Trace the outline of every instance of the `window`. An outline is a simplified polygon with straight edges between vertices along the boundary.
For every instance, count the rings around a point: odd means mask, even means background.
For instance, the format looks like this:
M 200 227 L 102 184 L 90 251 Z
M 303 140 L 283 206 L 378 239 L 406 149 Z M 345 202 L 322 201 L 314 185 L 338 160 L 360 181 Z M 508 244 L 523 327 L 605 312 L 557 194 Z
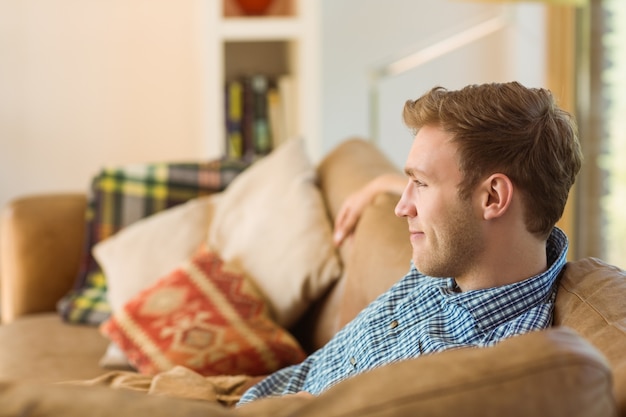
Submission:
M 605 220 L 603 225 L 602 232 L 605 237 L 605 260 L 626 269 L 626 42 L 626 3 L 622 0 L 604 0 L 603 5 L 603 13 L 605 24 L 602 33 L 602 45 L 605 51 L 604 67 L 601 73 L 604 94 L 605 114 L 604 131 L 606 135 L 606 149 L 599 162 L 600 167 L 606 172 L 606 194 L 601 200 L 601 205 Z
M 626 3 L 622 0 L 590 0 L 589 5 L 578 12 L 578 71 L 577 111 L 581 142 L 585 156 L 584 166 L 578 179 L 577 202 L 577 228 L 575 248 L 576 257 L 594 256 L 626 269 L 626 42 Z

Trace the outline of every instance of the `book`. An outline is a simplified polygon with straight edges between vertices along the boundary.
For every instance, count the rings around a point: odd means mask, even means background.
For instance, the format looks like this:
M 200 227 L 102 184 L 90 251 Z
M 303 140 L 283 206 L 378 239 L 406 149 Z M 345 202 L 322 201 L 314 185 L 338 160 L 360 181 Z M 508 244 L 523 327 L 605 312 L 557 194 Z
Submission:
M 285 127 L 284 136 L 285 139 L 293 138 L 299 135 L 298 128 L 298 115 L 297 96 L 295 79 L 290 75 L 282 75 L 277 78 L 277 86 L 280 96 L 282 115 Z
M 242 129 L 243 113 L 243 88 L 242 83 L 238 80 L 227 81 L 225 98 L 226 102 L 226 156 L 230 159 L 240 159 L 244 156 Z
M 226 157 L 230 159 L 241 159 L 252 160 L 259 156 L 266 155 L 289 138 L 297 135 L 297 114 L 294 82 L 291 76 L 285 74 L 273 80 L 263 73 L 238 77 L 227 82 L 225 97 L 226 133 Z
M 254 117 L 255 107 L 254 92 L 252 86 L 252 78 L 248 76 L 241 77 L 242 87 L 242 133 L 243 155 L 244 159 L 252 160 L 255 154 L 254 139 Z
M 252 77 L 251 82 L 254 103 L 253 112 L 253 139 L 254 153 L 257 155 L 267 155 L 272 149 L 272 141 L 270 133 L 268 115 L 268 79 L 265 75 L 257 74 Z
M 267 110 L 270 132 L 272 140 L 272 147 L 273 149 L 279 146 L 286 141 L 286 122 L 284 118 L 284 113 L 282 107 L 282 101 L 280 93 L 276 85 L 272 85 L 268 90 L 267 95 Z

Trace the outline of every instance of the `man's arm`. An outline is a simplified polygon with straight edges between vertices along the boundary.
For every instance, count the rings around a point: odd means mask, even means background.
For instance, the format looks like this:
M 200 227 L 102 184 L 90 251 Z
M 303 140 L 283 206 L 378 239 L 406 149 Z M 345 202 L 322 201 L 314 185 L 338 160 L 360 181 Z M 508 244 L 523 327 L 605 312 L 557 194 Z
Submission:
M 365 208 L 371 203 L 378 194 L 386 192 L 401 195 L 406 183 L 406 178 L 399 174 L 384 174 L 375 178 L 369 182 L 359 190 L 349 196 L 344 202 L 339 210 L 335 221 L 333 241 L 338 247 L 353 232 L 356 225 Z
M 249 402 L 263 398 L 268 397 L 282 396 L 292 394 L 296 395 L 301 392 L 304 392 L 303 387 L 311 365 L 315 360 L 316 352 L 311 355 L 301 363 L 284 368 L 273 373 L 260 381 L 248 389 L 243 395 L 238 404 L 242 405 Z M 308 393 L 304 393 L 300 396 L 312 395 Z

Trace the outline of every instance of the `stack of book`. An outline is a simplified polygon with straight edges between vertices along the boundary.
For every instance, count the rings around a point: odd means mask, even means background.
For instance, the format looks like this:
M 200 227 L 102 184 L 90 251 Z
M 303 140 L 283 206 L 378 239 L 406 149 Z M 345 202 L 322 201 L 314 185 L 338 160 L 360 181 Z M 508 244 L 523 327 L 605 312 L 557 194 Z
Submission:
M 230 159 L 249 159 L 268 154 L 273 149 L 295 134 L 295 104 L 292 78 L 287 75 L 271 78 L 261 73 L 227 80 L 225 89 L 226 157 Z

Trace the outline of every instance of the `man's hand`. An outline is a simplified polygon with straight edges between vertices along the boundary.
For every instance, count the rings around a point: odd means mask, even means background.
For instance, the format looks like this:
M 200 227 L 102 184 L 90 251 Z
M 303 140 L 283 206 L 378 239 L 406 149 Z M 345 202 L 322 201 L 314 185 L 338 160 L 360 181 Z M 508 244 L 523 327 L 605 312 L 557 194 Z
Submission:
M 335 219 L 333 240 L 336 246 L 340 246 L 345 240 L 354 230 L 364 210 L 374 199 L 379 193 L 386 192 L 390 192 L 400 195 L 406 183 L 406 179 L 399 174 L 384 174 L 375 178 L 369 182 L 359 190 L 347 197 L 340 208 Z
M 339 210 L 335 221 L 333 239 L 336 246 L 340 246 L 349 235 L 353 232 L 362 213 L 365 208 L 373 199 L 375 195 L 371 195 L 366 191 L 366 187 L 351 195 L 345 200 Z

